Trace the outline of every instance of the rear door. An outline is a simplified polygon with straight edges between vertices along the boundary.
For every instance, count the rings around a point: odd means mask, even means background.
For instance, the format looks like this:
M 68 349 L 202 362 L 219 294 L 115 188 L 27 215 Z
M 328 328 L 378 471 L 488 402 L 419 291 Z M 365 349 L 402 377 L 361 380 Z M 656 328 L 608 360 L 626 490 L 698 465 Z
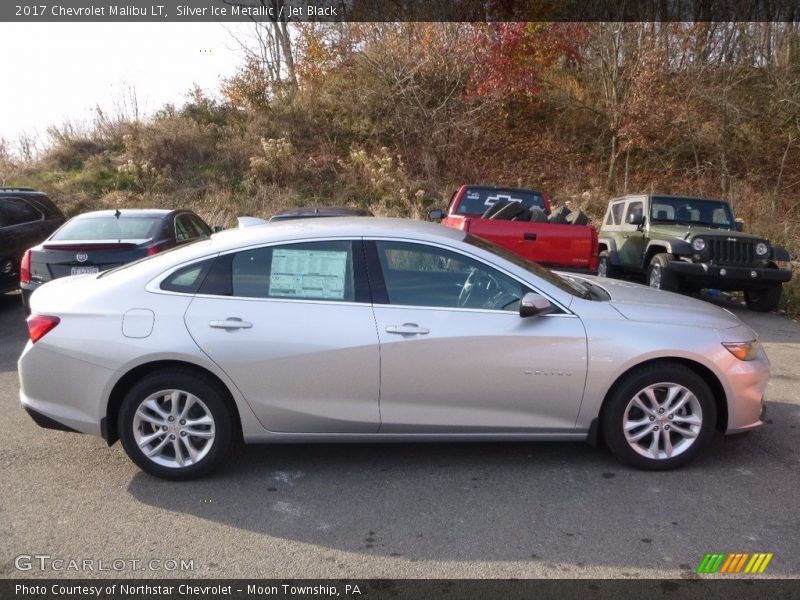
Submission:
M 381 432 L 429 433 L 488 432 L 572 432 L 583 395 L 587 364 L 586 335 L 580 319 L 566 312 L 523 320 L 518 314 L 519 300 L 528 288 L 511 276 L 469 256 L 434 245 L 403 241 L 379 240 L 367 243 L 373 294 L 381 354 Z
M 188 330 L 201 350 L 231 377 L 265 428 L 277 432 L 332 432 L 375 433 L 380 425 L 378 404 L 380 364 L 377 333 L 370 302 L 361 241 L 332 240 L 293 243 L 253 248 L 221 256 L 215 263 L 185 315 Z

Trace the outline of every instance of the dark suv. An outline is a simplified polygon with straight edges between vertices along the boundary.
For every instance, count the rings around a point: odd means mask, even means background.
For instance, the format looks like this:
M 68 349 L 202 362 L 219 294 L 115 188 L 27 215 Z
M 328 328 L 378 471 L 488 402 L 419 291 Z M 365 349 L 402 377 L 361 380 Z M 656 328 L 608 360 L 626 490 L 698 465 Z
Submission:
M 20 261 L 26 249 L 39 243 L 55 231 L 65 220 L 64 215 L 44 193 L 35 191 L 29 188 L 0 188 L 0 293 L 10 292 L 19 288 L 20 272 Z
M 785 249 L 774 247 L 766 238 L 742 232 L 741 222 L 735 220 L 729 204 L 725 200 L 651 194 L 626 196 L 612 200 L 609 204 L 600 234 L 598 275 L 612 277 L 619 273 L 645 273 L 649 286 L 670 291 L 694 291 L 704 288 L 743 291 L 749 309 L 764 312 L 774 310 L 779 304 L 782 283 L 791 280 L 790 255 Z

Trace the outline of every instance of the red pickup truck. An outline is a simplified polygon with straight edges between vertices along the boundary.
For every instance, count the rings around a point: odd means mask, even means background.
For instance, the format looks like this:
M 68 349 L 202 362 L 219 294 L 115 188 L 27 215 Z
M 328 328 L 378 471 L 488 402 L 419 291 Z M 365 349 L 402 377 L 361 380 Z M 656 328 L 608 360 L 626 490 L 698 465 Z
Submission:
M 586 215 L 562 210 L 554 214 L 550 199 L 546 193 L 534 190 L 472 185 L 464 185 L 453 196 L 446 214 L 440 210 L 429 211 L 429 218 L 441 221 L 443 225 L 462 230 L 495 243 L 523 257 L 543 265 L 558 269 L 596 273 L 598 264 L 598 234 L 595 227 L 587 224 Z

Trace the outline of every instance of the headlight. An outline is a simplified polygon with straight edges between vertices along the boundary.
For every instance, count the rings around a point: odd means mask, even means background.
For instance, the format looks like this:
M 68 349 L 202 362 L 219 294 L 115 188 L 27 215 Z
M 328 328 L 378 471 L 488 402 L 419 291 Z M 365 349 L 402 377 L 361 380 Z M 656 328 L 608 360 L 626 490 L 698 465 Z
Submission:
M 738 359 L 744 361 L 748 361 L 753 360 L 757 357 L 759 346 L 758 340 L 753 340 L 746 342 L 723 342 L 722 345 Z
M 702 238 L 699 237 L 694 239 L 692 243 L 692 247 L 695 251 L 700 252 L 704 250 L 706 246 L 706 241 Z
M 759 243 L 755 245 L 755 251 L 757 255 L 762 257 L 767 255 L 769 251 L 769 247 L 766 243 L 762 242 Z

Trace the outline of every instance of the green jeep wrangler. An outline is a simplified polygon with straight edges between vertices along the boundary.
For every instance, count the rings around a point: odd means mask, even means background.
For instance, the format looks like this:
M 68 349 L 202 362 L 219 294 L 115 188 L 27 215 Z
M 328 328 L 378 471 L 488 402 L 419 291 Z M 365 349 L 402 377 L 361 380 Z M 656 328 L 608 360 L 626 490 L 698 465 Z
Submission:
M 721 200 L 661 195 L 630 195 L 610 201 L 599 236 L 599 251 L 598 276 L 613 277 L 623 274 L 646 274 L 647 283 L 652 287 L 669 291 L 696 291 L 703 287 L 724 290 L 743 290 L 748 308 L 763 312 L 774 310 L 779 304 L 782 283 L 791 280 L 790 255 L 785 249 L 772 247 L 767 239 L 743 233 L 741 223 L 735 221 L 729 204 Z

